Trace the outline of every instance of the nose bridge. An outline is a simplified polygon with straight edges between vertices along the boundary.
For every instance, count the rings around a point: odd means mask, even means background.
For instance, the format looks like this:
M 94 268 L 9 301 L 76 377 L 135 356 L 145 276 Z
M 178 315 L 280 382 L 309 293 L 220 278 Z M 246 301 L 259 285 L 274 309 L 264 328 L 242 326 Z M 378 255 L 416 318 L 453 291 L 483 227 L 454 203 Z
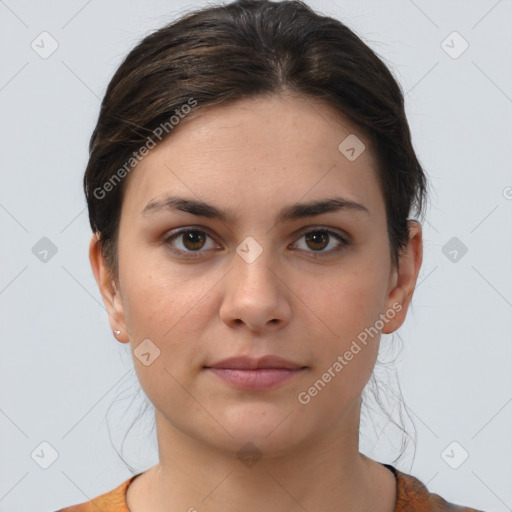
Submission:
M 259 289 L 262 285 L 267 286 L 271 280 L 271 276 L 275 278 L 274 274 L 270 269 L 276 265 L 272 263 L 272 255 L 273 251 L 270 245 L 270 237 L 258 237 L 259 241 L 255 238 L 251 236 L 247 236 L 236 248 L 235 269 L 236 279 L 242 287 L 248 287 L 254 290 Z
M 234 267 L 229 274 L 229 282 L 221 309 L 221 316 L 226 323 L 238 323 L 242 322 L 252 329 L 263 328 L 267 325 L 274 325 L 278 320 L 281 325 L 289 317 L 290 309 L 283 291 L 281 280 L 276 277 L 276 264 L 273 257 L 273 251 L 269 246 L 270 241 L 268 236 L 260 243 L 254 237 L 248 236 L 237 246 L 234 261 Z

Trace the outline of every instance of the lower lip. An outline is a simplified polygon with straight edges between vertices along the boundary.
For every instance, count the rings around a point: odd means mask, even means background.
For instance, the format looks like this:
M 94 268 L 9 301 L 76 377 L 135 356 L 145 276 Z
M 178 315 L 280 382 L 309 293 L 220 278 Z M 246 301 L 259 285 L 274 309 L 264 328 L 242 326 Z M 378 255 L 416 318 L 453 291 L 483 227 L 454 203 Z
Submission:
M 271 389 L 299 374 L 304 370 L 304 368 L 298 369 L 270 368 L 256 369 L 240 369 L 218 368 L 206 368 L 222 379 L 238 388 L 246 390 L 266 390 Z

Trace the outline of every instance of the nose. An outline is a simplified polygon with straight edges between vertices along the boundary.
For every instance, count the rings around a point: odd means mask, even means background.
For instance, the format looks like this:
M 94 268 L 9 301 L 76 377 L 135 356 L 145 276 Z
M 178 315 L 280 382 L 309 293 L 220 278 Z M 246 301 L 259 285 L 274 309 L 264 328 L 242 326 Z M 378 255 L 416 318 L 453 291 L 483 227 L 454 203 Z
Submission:
M 234 261 L 234 266 L 225 278 L 224 295 L 220 309 L 220 317 L 229 327 L 238 328 L 243 325 L 252 331 L 270 332 L 281 328 L 290 321 L 291 313 L 290 298 L 293 294 L 286 284 L 286 277 L 277 265 L 273 264 L 266 255 L 267 251 L 263 251 L 257 259 L 249 263 L 236 254 Z

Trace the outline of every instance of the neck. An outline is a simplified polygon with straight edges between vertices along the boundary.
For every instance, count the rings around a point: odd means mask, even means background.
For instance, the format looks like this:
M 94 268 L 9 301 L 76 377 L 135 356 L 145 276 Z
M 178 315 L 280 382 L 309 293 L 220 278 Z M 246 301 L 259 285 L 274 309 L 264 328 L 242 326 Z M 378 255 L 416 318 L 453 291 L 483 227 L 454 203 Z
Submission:
M 181 510 L 193 512 L 216 512 L 278 510 L 283 512 L 308 511 L 314 510 L 319 512 L 372 509 L 393 512 L 396 497 L 394 476 L 389 470 L 360 453 L 358 449 L 359 415 L 360 401 L 350 410 L 338 426 L 319 438 L 294 448 L 293 452 L 262 456 L 259 460 L 240 459 L 236 453 L 212 447 L 179 431 L 156 411 L 159 454 L 159 463 L 134 480 L 127 491 L 127 504 L 131 512 L 150 510 L 155 512 Z

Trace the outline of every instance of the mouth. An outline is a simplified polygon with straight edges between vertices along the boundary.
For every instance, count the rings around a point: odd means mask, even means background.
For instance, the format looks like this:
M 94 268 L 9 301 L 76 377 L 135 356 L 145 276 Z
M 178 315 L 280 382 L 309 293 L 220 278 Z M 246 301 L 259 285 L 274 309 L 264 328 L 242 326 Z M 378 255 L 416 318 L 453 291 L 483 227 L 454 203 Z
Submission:
M 302 374 L 308 367 L 293 362 L 279 357 L 271 355 L 256 359 L 245 356 L 225 359 L 209 366 L 203 368 L 225 382 L 237 388 L 245 390 L 260 391 L 273 389 L 296 376 Z

